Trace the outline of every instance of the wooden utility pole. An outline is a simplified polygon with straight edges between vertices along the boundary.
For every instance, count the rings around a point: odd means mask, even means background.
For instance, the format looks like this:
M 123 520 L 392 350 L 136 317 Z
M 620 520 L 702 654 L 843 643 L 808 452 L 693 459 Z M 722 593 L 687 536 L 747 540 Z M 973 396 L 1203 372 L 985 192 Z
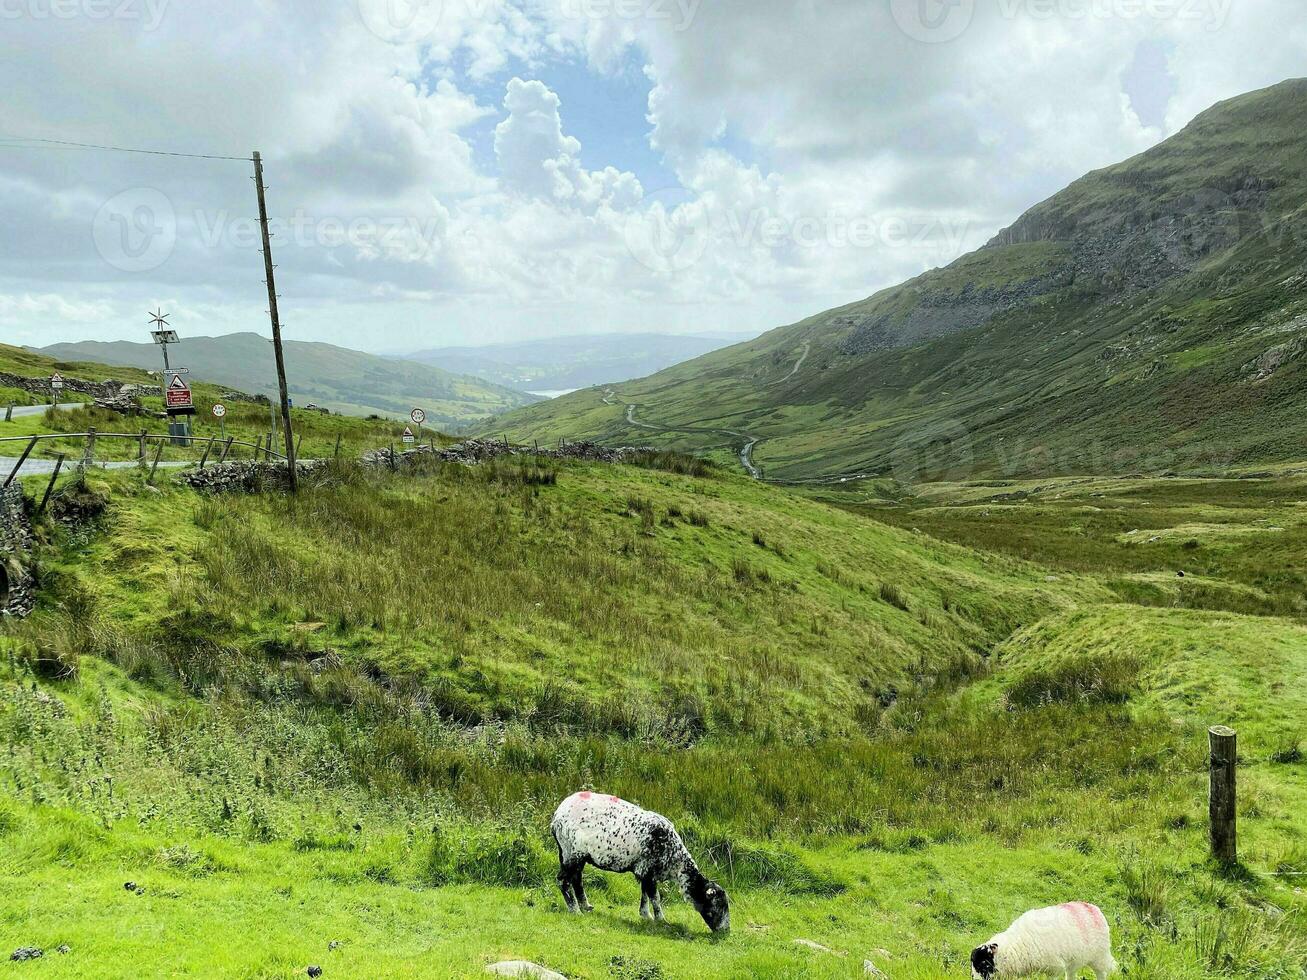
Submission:
M 1228 727 L 1219 726 L 1209 729 L 1210 760 L 1210 836 L 1213 857 L 1223 865 L 1231 866 L 1237 863 L 1237 798 L 1236 794 L 1237 740 L 1236 732 Z
M 272 330 L 287 458 L 289 485 L 292 492 L 297 492 L 297 465 L 282 342 L 268 222 L 261 155 L 259 151 L 254 151 L 253 157 L 262 239 L 263 251 Z

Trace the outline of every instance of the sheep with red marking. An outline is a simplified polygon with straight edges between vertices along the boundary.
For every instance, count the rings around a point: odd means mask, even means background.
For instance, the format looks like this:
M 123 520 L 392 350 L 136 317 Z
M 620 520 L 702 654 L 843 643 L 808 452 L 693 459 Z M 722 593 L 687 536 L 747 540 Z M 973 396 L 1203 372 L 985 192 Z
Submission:
M 609 795 L 582 791 L 561 802 L 550 824 L 558 848 L 560 864 L 559 885 L 569 909 L 574 912 L 592 911 L 583 888 L 582 873 L 586 863 L 608 872 L 633 874 L 642 886 L 640 916 L 663 921 L 663 911 L 658 892 L 659 882 L 674 882 L 713 932 L 729 931 L 729 904 L 725 890 L 702 874 L 669 819 Z
M 1077 902 L 1026 912 L 1006 930 L 972 952 L 971 960 L 973 980 L 1002 980 L 1043 976 L 1074 980 L 1086 968 L 1092 969 L 1097 980 L 1106 980 L 1117 968 L 1111 949 L 1110 927 L 1098 906 Z

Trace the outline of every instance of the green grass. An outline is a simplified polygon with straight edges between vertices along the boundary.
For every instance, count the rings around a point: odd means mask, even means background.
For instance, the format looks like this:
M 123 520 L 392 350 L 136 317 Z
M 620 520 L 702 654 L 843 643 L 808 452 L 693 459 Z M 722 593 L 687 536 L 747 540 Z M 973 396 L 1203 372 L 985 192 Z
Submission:
M 1110 484 L 1130 515 L 1081 535 L 1079 498 L 1007 503 L 1038 509 L 1045 545 L 980 535 L 977 509 L 995 488 L 938 486 L 867 516 L 711 469 L 697 476 L 673 456 L 653 468 L 595 465 L 440 467 L 409 475 L 333 469 L 296 497 L 203 498 L 169 484 L 152 493 L 133 472 L 90 480 L 110 502 L 104 524 L 90 531 L 41 525 L 41 609 L 0 629 L 0 945 L 45 947 L 38 969 L 55 976 L 120 974 L 294 977 L 315 963 L 330 977 L 475 976 L 496 959 L 530 958 L 575 977 L 855 977 L 868 957 L 897 980 L 965 976 L 968 951 L 1028 907 L 1076 899 L 1097 901 L 1114 923 L 1118 958 L 1142 980 L 1298 977 L 1307 965 L 1307 908 L 1295 877 L 1305 866 L 1303 723 L 1307 636 L 1297 617 L 1269 607 L 1218 611 L 1129 602 L 1116 582 L 1156 572 L 1187 541 L 1123 544 L 1121 524 L 1215 524 L 1216 512 L 1253 516 L 1300 499 L 1294 480 Z M 672 816 L 701 862 L 731 890 L 734 932 L 718 939 L 674 896 L 665 927 L 640 922 L 635 882 L 591 873 L 592 916 L 568 916 L 555 889 L 547 817 L 562 796 L 584 786 L 616 793 Z M 1241 729 L 1241 869 L 1227 875 L 1205 861 L 1205 727 L 1219 720 Z M 1244 535 L 1213 535 L 1224 555 L 1202 577 L 1261 591 L 1280 559 Z

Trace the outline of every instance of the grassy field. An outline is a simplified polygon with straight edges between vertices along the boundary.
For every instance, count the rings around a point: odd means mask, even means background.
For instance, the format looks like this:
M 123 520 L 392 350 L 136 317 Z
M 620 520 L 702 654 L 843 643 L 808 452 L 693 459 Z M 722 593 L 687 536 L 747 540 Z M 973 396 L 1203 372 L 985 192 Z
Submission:
M 1098 901 L 1113 922 L 1127 975 L 1154 980 L 1300 978 L 1306 965 L 1307 770 L 1302 753 L 1307 634 L 1292 563 L 1304 484 L 1290 475 L 1259 481 L 1104 481 L 1072 488 L 933 486 L 898 501 L 860 485 L 833 502 L 809 499 L 715 470 L 699 476 L 625 466 L 526 464 L 388 474 L 337 468 L 297 497 L 202 498 L 173 485 L 150 491 L 136 472 L 90 478 L 108 511 L 94 528 L 40 525 L 42 604 L 31 620 L 0 626 L 0 951 L 41 946 L 42 960 L 9 968 L 47 975 L 293 977 L 318 964 L 326 977 L 473 977 L 497 959 L 529 958 L 575 977 L 855 977 L 868 958 L 895 980 L 967 976 L 967 952 L 1028 907 L 1074 899 Z M 712 938 L 687 903 L 670 900 L 667 926 L 642 923 L 634 881 L 592 874 L 593 915 L 568 916 L 556 891 L 547 817 L 562 796 L 587 786 L 667 813 L 732 896 L 734 932 Z M 1242 731 L 1241 868 L 1223 872 L 1205 861 L 1205 727 L 1231 722 Z M 1198 600 L 1175 585 L 1178 559 L 1209 591 Z M 1041 532 L 1024 537 L 1023 509 Z

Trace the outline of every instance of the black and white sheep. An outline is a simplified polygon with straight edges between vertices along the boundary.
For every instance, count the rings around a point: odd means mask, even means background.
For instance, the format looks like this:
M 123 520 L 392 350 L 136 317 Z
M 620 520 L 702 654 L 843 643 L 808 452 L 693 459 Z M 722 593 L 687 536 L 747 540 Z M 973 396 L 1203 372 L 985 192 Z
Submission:
M 634 874 L 642 889 L 640 913 L 644 918 L 664 919 L 658 891 L 659 882 L 676 882 L 685 898 L 693 905 L 713 932 L 729 930 L 729 904 L 725 890 L 702 874 L 669 819 L 609 795 L 581 791 L 561 802 L 550 824 L 558 847 L 560 864 L 559 886 L 571 912 L 591 911 L 583 889 L 582 872 L 587 863 L 605 871 Z
M 1097 980 L 1106 980 L 1117 968 L 1111 949 L 1110 927 L 1101 910 L 1092 904 L 1076 902 L 1024 913 L 1006 930 L 971 952 L 972 978 L 983 980 L 1045 976 L 1073 980 L 1086 968 L 1092 968 Z

